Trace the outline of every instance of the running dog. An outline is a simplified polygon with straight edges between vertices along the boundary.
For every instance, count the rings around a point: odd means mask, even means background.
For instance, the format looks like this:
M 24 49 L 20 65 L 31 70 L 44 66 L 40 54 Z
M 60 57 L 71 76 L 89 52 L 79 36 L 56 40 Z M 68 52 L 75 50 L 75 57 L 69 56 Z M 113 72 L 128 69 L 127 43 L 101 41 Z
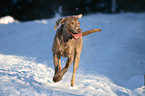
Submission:
M 67 72 L 72 63 L 73 63 L 73 74 L 71 80 L 71 86 L 73 87 L 75 83 L 75 74 L 77 69 L 79 65 L 80 57 L 82 49 L 83 44 L 82 40 L 82 36 L 85 36 L 92 33 L 97 32 L 102 30 L 100 29 L 95 29 L 83 32 L 82 33 L 82 29 L 80 27 L 80 22 L 77 20 L 82 17 L 82 14 L 80 14 L 78 15 L 70 16 L 61 18 L 57 20 L 55 25 L 54 30 L 58 29 L 57 30 L 56 35 L 55 35 L 53 44 L 52 49 L 53 54 L 53 58 L 55 70 L 55 74 L 53 78 L 53 81 L 56 82 L 60 81 L 65 73 Z M 61 63 L 61 57 L 66 57 L 67 59 L 65 67 L 62 70 Z

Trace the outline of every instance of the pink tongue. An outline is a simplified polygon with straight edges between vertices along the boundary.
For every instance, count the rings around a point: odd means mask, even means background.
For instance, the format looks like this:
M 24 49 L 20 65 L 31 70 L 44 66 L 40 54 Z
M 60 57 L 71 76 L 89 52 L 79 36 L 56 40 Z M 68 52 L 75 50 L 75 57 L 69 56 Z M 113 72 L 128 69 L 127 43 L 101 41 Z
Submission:
M 71 36 L 75 39 L 77 39 L 82 36 L 82 33 L 74 34 L 72 32 L 68 31 Z
M 76 39 L 77 39 L 83 35 L 80 33 L 77 34 L 70 34 Z

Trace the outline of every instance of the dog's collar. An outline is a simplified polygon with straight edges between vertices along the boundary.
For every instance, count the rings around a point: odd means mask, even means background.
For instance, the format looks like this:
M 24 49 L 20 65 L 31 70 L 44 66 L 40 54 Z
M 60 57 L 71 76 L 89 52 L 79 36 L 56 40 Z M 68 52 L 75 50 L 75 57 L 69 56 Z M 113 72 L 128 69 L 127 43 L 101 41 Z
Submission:
M 67 32 L 75 39 L 77 39 L 82 36 L 82 33 L 74 34 L 70 31 Z

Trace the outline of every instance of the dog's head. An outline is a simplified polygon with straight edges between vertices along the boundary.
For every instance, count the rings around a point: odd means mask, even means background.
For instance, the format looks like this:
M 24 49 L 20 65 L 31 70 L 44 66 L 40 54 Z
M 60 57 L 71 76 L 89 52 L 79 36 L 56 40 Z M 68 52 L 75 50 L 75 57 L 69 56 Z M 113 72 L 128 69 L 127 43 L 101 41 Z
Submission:
M 61 18 L 57 20 L 55 25 L 54 30 L 55 30 L 62 24 L 64 28 L 68 31 L 72 32 L 74 34 L 81 33 L 82 31 L 80 27 L 80 22 L 77 20 L 82 17 L 82 14 L 79 15 L 71 16 Z

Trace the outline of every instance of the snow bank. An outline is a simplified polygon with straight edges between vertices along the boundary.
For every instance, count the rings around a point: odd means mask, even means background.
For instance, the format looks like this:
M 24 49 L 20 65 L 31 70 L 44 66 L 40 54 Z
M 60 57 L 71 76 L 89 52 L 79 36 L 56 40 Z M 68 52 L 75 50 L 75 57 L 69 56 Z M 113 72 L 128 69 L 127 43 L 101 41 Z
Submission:
M 117 96 L 116 92 L 118 92 L 120 94 L 130 94 L 131 92 L 129 89 L 125 88 L 122 87 L 115 84 L 108 78 L 104 76 L 100 75 L 93 76 L 89 75 L 77 74 L 76 77 L 76 86 L 74 87 L 70 87 L 70 80 L 72 73 L 68 72 L 64 77 L 63 80 L 57 83 L 54 83 L 52 80 L 53 75 L 54 71 L 51 67 L 47 67 L 46 65 L 41 63 L 37 63 L 34 61 L 29 59 L 28 61 L 27 58 L 19 56 L 10 55 L 6 55 L 0 54 L 1 67 L 0 72 L 1 76 L 0 77 L 0 93 L 2 96 L 11 95 L 41 95 L 46 96 L 55 94 L 59 94 L 60 96 L 59 92 L 63 93 L 62 94 L 67 96 L 71 94 L 92 96 L 98 94 L 96 95 L 105 96 Z M 50 90 L 51 88 L 51 92 Z
M 0 24 L 7 24 L 16 22 L 16 21 L 13 17 L 9 16 L 5 16 L 5 17 L 0 18 Z
M 137 88 L 134 90 L 133 91 L 130 95 L 131 96 L 145 96 L 145 86 L 141 86 L 143 87 Z

